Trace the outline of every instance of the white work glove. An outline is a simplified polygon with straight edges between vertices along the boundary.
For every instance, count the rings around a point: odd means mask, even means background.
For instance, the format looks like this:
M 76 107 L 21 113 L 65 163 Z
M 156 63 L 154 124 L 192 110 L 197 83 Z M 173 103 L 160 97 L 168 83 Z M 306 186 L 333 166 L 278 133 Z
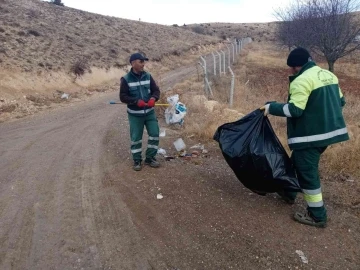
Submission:
M 269 110 L 270 104 L 267 104 L 263 106 L 259 109 L 265 112 L 263 112 L 265 117 L 266 116 L 269 114 Z

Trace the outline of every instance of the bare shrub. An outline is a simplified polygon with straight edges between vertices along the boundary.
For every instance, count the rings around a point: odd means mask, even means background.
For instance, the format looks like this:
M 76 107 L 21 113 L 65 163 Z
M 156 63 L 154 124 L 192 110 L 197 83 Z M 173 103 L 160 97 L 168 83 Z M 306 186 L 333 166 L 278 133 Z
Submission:
M 113 65 L 115 68 L 119 68 L 120 69 L 126 66 L 127 65 L 121 64 L 118 62 L 117 62 Z
M 285 9 L 280 9 L 276 12 L 276 16 L 284 22 L 279 25 L 277 33 L 278 37 L 282 44 L 290 48 L 293 46 L 301 46 L 310 49 L 314 54 L 325 56 L 330 71 L 334 71 L 334 65 L 337 60 L 360 48 L 360 43 L 355 41 L 360 33 L 360 22 L 352 13 L 360 9 L 360 3 L 356 0 L 307 0 L 305 1 L 299 1 Z
M 27 12 L 27 16 L 34 19 L 38 18 L 39 16 L 38 12 L 34 10 L 30 10 Z
M 5 104 L 1 106 L 0 107 L 0 113 L 10 113 L 14 111 L 17 107 L 17 105 L 15 104 Z
M 38 31 L 34 30 L 28 30 L 28 34 L 31 35 L 35 36 L 36 37 L 41 36 L 41 35 Z
M 62 3 L 62 0 L 51 0 L 50 4 L 51 3 L 55 5 L 62 6 L 64 6 L 64 3 Z
M 204 36 L 205 32 L 205 29 L 201 26 L 195 26 L 191 28 L 192 31 L 199 34 L 203 34 Z
M 70 70 L 72 73 L 76 75 L 76 77 L 80 77 L 85 74 L 86 71 L 90 69 L 89 68 L 88 64 L 86 60 L 82 59 L 83 60 L 78 60 L 71 66 Z
M 115 49 L 110 49 L 109 51 L 110 57 L 115 58 L 118 56 L 118 51 Z
M 174 52 L 173 50 L 171 54 L 175 56 L 180 56 L 181 55 L 181 51 L 179 50 L 174 50 Z
M 23 44 L 25 43 L 24 40 L 23 40 L 19 38 L 15 39 L 18 43 Z

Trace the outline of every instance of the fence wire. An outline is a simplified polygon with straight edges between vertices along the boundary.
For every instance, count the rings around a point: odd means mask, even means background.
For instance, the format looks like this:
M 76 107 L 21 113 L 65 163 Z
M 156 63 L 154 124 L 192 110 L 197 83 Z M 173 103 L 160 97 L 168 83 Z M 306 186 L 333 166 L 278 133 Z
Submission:
M 228 102 L 230 107 L 232 106 L 234 91 L 235 84 L 234 83 L 234 78 L 237 76 L 233 72 L 231 68 L 235 62 L 238 58 L 237 55 L 241 53 L 243 47 L 248 43 L 252 42 L 252 38 L 244 38 L 242 39 L 237 39 L 225 45 L 222 49 L 200 57 L 200 59 L 198 63 L 201 67 L 203 72 L 204 90 L 205 95 L 209 98 L 214 98 L 214 94 L 218 99 L 221 99 L 221 101 Z M 216 90 L 221 89 L 227 89 L 225 96 Z

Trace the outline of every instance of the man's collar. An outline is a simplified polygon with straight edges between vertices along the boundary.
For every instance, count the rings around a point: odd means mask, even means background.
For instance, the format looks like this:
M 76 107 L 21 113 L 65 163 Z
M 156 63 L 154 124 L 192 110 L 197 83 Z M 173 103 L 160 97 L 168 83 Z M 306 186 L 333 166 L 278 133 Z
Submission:
M 310 61 L 308 62 L 301 68 L 299 72 L 293 75 L 290 75 L 289 77 L 289 81 L 291 82 L 296 78 L 302 74 L 302 73 L 311 68 L 317 65 L 316 64 L 314 61 Z
M 145 71 L 142 71 L 139 73 L 134 72 L 133 68 L 132 67 L 130 71 L 133 75 L 137 76 L 141 76 L 144 72 Z

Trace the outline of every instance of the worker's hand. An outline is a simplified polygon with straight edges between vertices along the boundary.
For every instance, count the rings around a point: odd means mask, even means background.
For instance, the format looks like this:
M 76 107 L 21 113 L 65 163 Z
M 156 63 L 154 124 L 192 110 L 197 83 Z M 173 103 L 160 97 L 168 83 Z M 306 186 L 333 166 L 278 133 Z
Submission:
M 263 112 L 265 117 L 266 116 L 269 114 L 269 110 L 270 104 L 267 104 L 263 106 L 259 109 L 265 112 Z
M 147 106 L 147 102 L 146 104 L 145 101 L 140 99 L 140 100 L 137 101 L 137 106 L 141 108 L 145 108 L 143 107 Z
M 147 105 L 148 103 L 148 107 L 154 107 L 155 105 L 155 98 L 151 98 L 148 102 Z

